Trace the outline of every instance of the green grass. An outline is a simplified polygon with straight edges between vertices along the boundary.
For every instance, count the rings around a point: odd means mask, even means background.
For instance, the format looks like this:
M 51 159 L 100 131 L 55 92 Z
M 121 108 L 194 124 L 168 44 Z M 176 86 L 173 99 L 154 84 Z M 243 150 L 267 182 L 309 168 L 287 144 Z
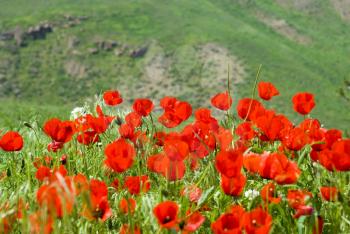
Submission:
M 277 107 L 291 118 L 298 120 L 296 115 L 291 112 L 291 96 L 298 91 L 310 91 L 316 95 L 317 105 L 313 115 L 321 120 L 328 127 L 337 127 L 346 130 L 350 119 L 349 104 L 338 93 L 339 88 L 344 86 L 343 81 L 349 79 L 348 72 L 350 45 L 348 41 L 350 30 L 348 23 L 344 22 L 327 0 L 316 4 L 316 14 L 284 8 L 273 1 L 231 1 L 225 0 L 163 1 L 159 0 L 137 1 L 32 1 L 0 1 L 0 31 L 13 28 L 17 25 L 25 27 L 33 25 L 45 20 L 60 20 L 64 14 L 89 16 L 89 19 L 78 26 L 70 28 L 58 28 L 44 40 L 30 41 L 27 47 L 19 49 L 14 55 L 6 49 L 0 47 L 0 61 L 10 61 L 6 69 L 8 80 L 0 88 L 0 96 L 5 97 L 14 97 L 14 88 L 19 89 L 18 100 L 24 100 L 33 104 L 42 103 L 55 106 L 65 103 L 69 105 L 80 103 L 86 98 L 107 89 L 118 88 L 129 102 L 137 96 L 142 85 L 143 59 L 132 60 L 126 56 L 118 57 L 111 52 L 103 52 L 89 57 L 85 50 L 93 46 L 93 38 L 97 37 L 116 40 L 131 46 L 138 46 L 155 41 L 163 48 L 167 56 L 175 61 L 170 73 L 172 82 L 188 88 L 174 92 L 171 87 L 165 88 L 169 94 L 191 101 L 195 106 L 199 106 L 211 95 L 225 88 L 225 84 L 219 84 L 217 90 L 207 90 L 199 85 L 201 81 L 200 64 L 189 54 L 195 45 L 213 42 L 228 49 L 243 62 L 246 72 L 245 83 L 234 88 L 235 100 L 249 94 L 255 73 L 259 64 L 264 64 L 261 79 L 272 81 L 280 90 L 282 95 L 276 99 L 272 107 Z M 310 38 L 312 42 L 308 45 L 301 45 L 279 34 L 256 18 L 256 12 L 261 12 L 279 19 L 283 19 L 299 33 Z M 67 60 L 79 61 L 89 69 L 88 75 L 80 79 L 67 75 L 64 71 L 64 65 Z M 82 51 L 82 55 L 71 55 L 67 48 L 67 39 L 71 36 L 78 36 L 80 43 L 75 50 Z M 209 82 L 215 82 L 215 77 L 206 78 Z M 32 72 L 33 67 L 37 68 L 37 73 Z M 143 95 L 152 96 L 152 92 Z
M 211 233 L 210 225 L 229 209 L 230 205 L 239 205 L 245 208 L 247 212 L 261 205 L 266 205 L 259 195 L 250 197 L 244 193 L 251 190 L 258 192 L 271 180 L 261 178 L 258 174 L 250 174 L 246 169 L 241 169 L 247 178 L 247 182 L 240 196 L 231 196 L 225 195 L 220 186 L 220 177 L 214 163 L 216 155 L 221 151 L 218 147 L 206 157 L 199 160 L 199 168 L 193 171 L 189 169 L 189 157 L 185 160 L 187 167 L 185 176 L 180 180 L 173 182 L 167 181 L 164 177 L 149 170 L 146 163 L 148 157 L 164 150 L 163 147 L 156 146 L 152 140 L 144 144 L 134 144 L 130 142 L 136 150 L 137 155 L 133 164 L 128 170 L 122 173 L 118 173 L 108 170 L 104 164 L 105 157 L 104 150 L 108 144 L 119 138 L 118 131 L 119 126 L 113 122 L 108 130 L 100 136 L 101 142 L 87 146 L 79 144 L 75 137 L 56 153 L 47 151 L 46 146 L 52 140 L 42 132 L 41 124 L 30 122 L 31 128 L 21 126 L 17 128 L 25 139 L 24 148 L 19 152 L 1 152 L 0 163 L 0 232 L 4 218 L 9 221 L 12 233 L 29 233 L 36 223 L 30 218 L 37 212 L 41 212 L 40 216 L 44 221 L 47 214 L 53 218 L 53 233 L 117 233 L 122 224 L 136 225 L 140 227 L 143 233 L 178 233 L 173 230 L 160 229 L 152 210 L 160 202 L 168 200 L 174 201 L 180 206 L 179 218 L 185 217 L 187 209 L 199 210 L 205 205 L 211 210 L 202 210 L 201 214 L 205 216 L 205 221 L 195 233 Z M 284 185 L 276 185 L 277 195 L 283 199 L 279 204 L 267 204 L 267 209 L 273 220 L 270 233 L 311 233 L 317 216 L 322 216 L 324 223 L 323 233 L 348 233 L 350 229 L 349 221 L 350 217 L 349 200 L 350 187 L 349 182 L 349 172 L 329 172 L 318 163 L 314 163 L 309 156 L 311 146 L 307 145 L 300 151 L 286 151 L 286 155 L 294 154 L 295 158 L 290 160 L 297 163 L 301 171 L 300 177 L 296 183 Z M 52 169 L 58 167 L 61 163 L 60 159 L 63 154 L 67 156 L 66 166 L 69 177 L 80 173 L 86 176 L 89 180 L 96 179 L 105 182 L 108 187 L 108 201 L 113 214 L 109 219 L 104 222 L 97 220 L 89 220 L 82 216 L 83 207 L 89 204 L 87 200 L 90 191 L 86 191 L 75 197 L 73 209 L 61 218 L 56 218 L 54 214 L 47 212 L 45 205 L 40 206 L 37 201 L 37 192 L 40 187 L 48 185 L 58 189 L 61 201 L 64 201 L 60 186 L 65 186 L 65 182 L 49 181 L 40 182 L 35 177 L 36 169 L 33 162 L 45 163 L 43 158 L 48 155 L 52 156 L 52 160 L 48 167 Z M 288 204 L 286 196 L 290 189 L 298 189 L 310 191 L 313 195 L 306 203 L 314 208 L 313 214 L 296 219 L 292 217 L 295 212 Z M 148 175 L 151 186 L 150 190 L 139 195 L 131 195 L 123 186 L 125 177 L 137 175 Z M 277 152 L 280 142 L 262 142 L 256 138 L 246 142 L 253 152 Z M 198 203 L 190 202 L 188 198 L 180 196 L 181 189 L 194 184 L 198 185 L 203 192 Z M 340 192 L 339 199 L 334 202 L 325 201 L 321 199 L 319 190 L 321 186 L 336 186 Z M 133 197 L 137 204 L 134 215 L 124 215 L 119 208 L 119 202 L 124 198 Z M 145 117 L 141 127 L 136 130 L 144 131 L 151 140 L 153 132 L 165 129 L 158 124 L 153 125 L 150 117 Z M 104 112 L 114 116 L 120 116 L 119 108 L 114 108 L 103 106 Z M 234 126 L 231 118 L 221 120 L 221 125 L 233 131 Z M 21 208 L 22 219 L 15 219 L 19 199 L 26 205 Z M 120 187 L 117 191 L 111 184 L 114 179 L 119 179 Z M 180 132 L 183 127 L 191 123 L 187 122 L 177 127 L 176 131 Z M 56 113 L 52 112 L 48 114 L 61 114 L 62 118 L 68 118 L 65 112 Z M 34 121 L 40 120 L 41 116 L 34 116 Z M 42 108 L 48 111 L 48 107 L 42 106 Z M 30 109 L 23 109 L 31 114 Z M 93 105 L 90 110 L 94 114 Z M 19 104 L 16 108 L 22 108 Z

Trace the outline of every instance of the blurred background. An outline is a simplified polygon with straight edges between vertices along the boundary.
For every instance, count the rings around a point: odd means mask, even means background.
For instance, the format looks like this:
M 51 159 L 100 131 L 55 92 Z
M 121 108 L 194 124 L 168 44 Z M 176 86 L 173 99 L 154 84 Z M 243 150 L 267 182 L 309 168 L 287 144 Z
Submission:
M 209 106 L 210 97 L 226 88 L 228 75 L 231 82 L 234 102 L 245 95 L 250 97 L 258 65 L 263 64 L 260 80 L 273 82 L 282 94 L 266 104 L 296 121 L 301 120 L 292 110 L 291 98 L 296 92 L 307 91 L 315 94 L 317 104 L 311 116 L 318 118 L 328 128 L 349 129 L 350 111 L 350 0 L 161 0 L 0 0 L 0 125 L 14 127 L 33 118 L 41 121 L 53 116 L 67 118 L 74 107 L 95 101 L 96 96 L 109 89 L 119 89 L 125 101 L 121 108 L 126 107 L 136 98 L 147 97 L 155 101 L 166 95 L 171 95 L 190 102 L 194 107 Z

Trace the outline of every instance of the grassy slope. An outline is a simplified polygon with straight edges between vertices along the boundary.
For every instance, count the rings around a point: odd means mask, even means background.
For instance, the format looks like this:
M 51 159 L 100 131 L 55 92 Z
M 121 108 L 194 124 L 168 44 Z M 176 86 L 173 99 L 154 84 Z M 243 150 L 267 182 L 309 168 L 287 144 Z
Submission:
M 21 89 L 21 98 L 36 103 L 50 103 L 58 105 L 62 103 L 83 103 L 83 97 L 90 97 L 94 94 L 112 87 L 132 87 L 122 91 L 130 99 L 141 96 L 132 89 L 139 82 L 143 64 L 141 60 L 133 60 L 124 57 L 120 58 L 110 53 L 101 53 L 95 56 L 79 56 L 74 58 L 94 67 L 92 74 L 86 79 L 76 81 L 63 73 L 62 64 L 69 56 L 63 39 L 68 35 L 78 35 L 80 40 L 79 49 L 85 49 L 92 46 L 91 38 L 97 35 L 103 38 L 114 39 L 126 42 L 130 45 L 139 45 L 155 39 L 169 54 L 178 56 L 176 61 L 181 61 L 179 68 L 172 73 L 179 78 L 177 82 L 186 87 L 188 80 L 195 79 L 198 75 L 194 69 L 185 70 L 186 66 L 195 67 L 187 53 L 178 53 L 179 48 L 186 48 L 200 43 L 215 42 L 227 48 L 244 61 L 247 73 L 246 82 L 234 90 L 236 97 L 249 94 L 255 71 L 259 63 L 263 64 L 262 79 L 274 82 L 283 94 L 270 105 L 295 117 L 291 112 L 291 96 L 298 91 L 310 91 L 315 93 L 318 105 L 313 114 L 329 127 L 347 128 L 350 115 L 347 110 L 349 106 L 337 93 L 337 89 L 342 85 L 343 79 L 347 77 L 349 45 L 350 28 L 340 19 L 327 0 L 317 5 L 317 13 L 307 13 L 281 7 L 271 0 L 265 1 L 250 1 L 246 4 L 239 4 L 234 1 L 225 0 L 167 1 L 87 1 L 57 1 L 48 3 L 47 1 L 33 1 L 30 5 L 21 0 L 11 1 L 1 1 L 0 28 L 10 28 L 16 25 L 32 25 L 43 20 L 57 18 L 64 13 L 90 16 L 89 20 L 77 27 L 66 29 L 60 29 L 49 35 L 46 40 L 31 42 L 29 46 L 20 50 L 20 55 L 16 57 L 17 65 L 13 70 L 13 80 Z M 256 19 L 255 14 L 258 10 L 277 18 L 284 19 L 300 33 L 309 36 L 312 40 L 312 44 L 307 46 L 298 44 L 280 35 Z M 32 78 L 28 73 L 32 66 L 39 66 L 40 74 Z M 213 94 L 218 90 L 202 90 L 205 98 Z M 180 94 L 182 98 L 191 99 L 191 91 Z M 0 58 L 8 58 L 9 53 L 0 49 Z M 3 96 L 10 96 L 12 91 L 5 90 Z

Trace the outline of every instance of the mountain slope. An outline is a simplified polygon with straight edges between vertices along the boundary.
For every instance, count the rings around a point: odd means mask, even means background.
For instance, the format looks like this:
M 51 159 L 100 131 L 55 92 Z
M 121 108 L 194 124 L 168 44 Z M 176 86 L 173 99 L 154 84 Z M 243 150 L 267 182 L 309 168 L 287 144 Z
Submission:
M 291 98 L 296 91 L 309 91 L 316 94 L 317 106 L 313 114 L 329 127 L 349 128 L 347 123 L 350 119 L 349 103 L 343 96 L 349 95 L 348 87 L 343 82 L 349 80 L 349 75 L 350 29 L 346 16 L 346 1 L 286 0 L 255 1 L 251 0 L 214 0 L 170 1 L 166 0 L 130 1 L 44 1 L 34 0 L 30 5 L 23 0 L 9 1 L 0 0 L 0 32 L 28 33 L 29 27 L 49 25 L 53 31 L 44 33 L 43 39 L 33 39 L 33 35 L 0 41 L 0 96 L 5 97 L 15 97 L 37 105 L 43 103 L 54 105 L 67 105 L 82 104 L 84 100 L 107 89 L 116 88 L 122 92 L 127 102 L 131 102 L 135 97 L 151 97 L 156 100 L 165 95 L 173 95 L 191 101 L 195 106 L 208 105 L 208 98 L 217 92 L 225 89 L 228 64 L 232 81 L 235 86 L 233 91 L 236 102 L 240 96 L 250 95 L 256 70 L 259 64 L 263 65 L 261 80 L 273 81 L 283 94 L 267 106 L 277 107 L 293 118 L 298 118 L 291 110 Z

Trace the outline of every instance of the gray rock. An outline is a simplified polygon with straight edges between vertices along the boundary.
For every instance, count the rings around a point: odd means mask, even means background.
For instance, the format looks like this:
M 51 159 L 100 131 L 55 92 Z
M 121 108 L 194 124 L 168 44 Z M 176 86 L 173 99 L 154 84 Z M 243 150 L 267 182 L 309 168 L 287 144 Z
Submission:
M 11 32 L 5 32 L 0 34 L 0 40 L 3 41 L 11 40 L 15 37 L 14 36 L 13 32 L 9 31 Z
M 118 45 L 119 44 L 115 41 L 111 40 L 99 40 L 95 41 L 96 48 L 97 47 L 102 50 L 109 51 L 110 51 Z
M 129 55 L 130 55 L 130 57 L 134 58 L 138 58 L 144 56 L 146 53 L 148 49 L 148 48 L 149 47 L 145 46 L 143 47 L 142 47 L 132 50 Z
M 43 23 L 45 24 L 40 24 L 33 27 L 28 28 L 27 33 L 25 34 L 29 35 L 27 36 L 34 40 L 40 39 L 44 39 L 46 38 L 46 34 L 51 32 L 53 31 L 53 27 L 48 23 Z

